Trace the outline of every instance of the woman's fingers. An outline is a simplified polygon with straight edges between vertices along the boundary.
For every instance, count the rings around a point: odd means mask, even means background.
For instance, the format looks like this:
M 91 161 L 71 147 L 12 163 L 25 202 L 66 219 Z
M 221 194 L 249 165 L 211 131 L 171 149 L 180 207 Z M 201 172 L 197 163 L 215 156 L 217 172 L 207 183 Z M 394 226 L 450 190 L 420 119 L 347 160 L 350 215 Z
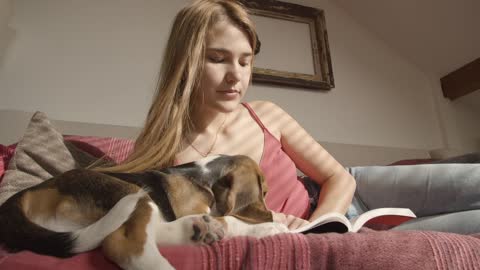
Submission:
M 309 224 L 309 222 L 300 218 L 296 217 L 292 215 L 287 215 L 286 217 L 287 221 L 287 225 L 290 230 L 293 230 L 299 228 L 308 224 Z
M 273 221 L 276 222 L 281 223 L 285 225 L 291 230 L 293 230 L 309 224 L 309 221 L 296 217 L 292 215 L 286 215 L 282 213 L 272 212 L 273 216 Z
M 277 212 L 273 212 L 272 210 L 273 220 L 275 222 L 284 224 L 288 226 L 287 219 L 286 215 L 282 213 Z

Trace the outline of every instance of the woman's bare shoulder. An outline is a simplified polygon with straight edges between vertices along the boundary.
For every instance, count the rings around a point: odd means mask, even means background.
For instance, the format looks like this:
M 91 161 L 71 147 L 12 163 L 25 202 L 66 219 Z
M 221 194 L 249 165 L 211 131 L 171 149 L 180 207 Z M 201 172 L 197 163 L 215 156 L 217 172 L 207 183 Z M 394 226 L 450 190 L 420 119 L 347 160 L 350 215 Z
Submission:
M 280 133 L 282 126 L 284 126 L 286 122 L 290 117 L 283 109 L 276 104 L 269 101 L 258 100 L 256 101 L 252 101 L 247 103 L 250 105 L 262 122 L 271 133 L 278 139 L 280 138 Z

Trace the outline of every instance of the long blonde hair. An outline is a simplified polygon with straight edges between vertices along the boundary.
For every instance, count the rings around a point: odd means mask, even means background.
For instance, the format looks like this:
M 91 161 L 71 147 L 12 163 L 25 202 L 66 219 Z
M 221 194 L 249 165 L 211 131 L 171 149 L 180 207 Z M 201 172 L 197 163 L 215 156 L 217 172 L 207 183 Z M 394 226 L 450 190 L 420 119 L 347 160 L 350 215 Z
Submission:
M 155 168 L 161 168 L 173 165 L 176 155 L 180 149 L 183 137 L 192 130 L 193 124 L 190 117 L 194 103 L 201 94 L 199 90 L 199 84 L 203 69 L 206 47 L 206 38 L 210 28 L 220 21 L 225 20 L 232 23 L 241 29 L 247 36 L 252 49 L 258 52 L 257 37 L 254 27 L 245 8 L 235 0 L 198 0 L 185 7 L 176 15 L 164 55 L 159 78 L 157 89 L 143 128 L 136 140 L 133 152 L 122 164 L 107 168 L 97 168 L 97 170 L 115 172 L 137 172 Z

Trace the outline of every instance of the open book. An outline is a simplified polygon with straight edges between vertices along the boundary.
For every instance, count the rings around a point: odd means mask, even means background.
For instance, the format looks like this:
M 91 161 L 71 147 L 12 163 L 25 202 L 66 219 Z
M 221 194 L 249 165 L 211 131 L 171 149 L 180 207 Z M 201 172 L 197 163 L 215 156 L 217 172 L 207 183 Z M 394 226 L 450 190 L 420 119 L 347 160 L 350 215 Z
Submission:
M 329 213 L 321 216 L 307 225 L 290 231 L 294 233 L 319 233 L 336 232 L 340 233 L 351 232 L 356 232 L 365 225 L 373 226 L 378 225 L 388 227 L 393 227 L 405 222 L 416 217 L 416 216 L 410 209 L 404 208 L 378 208 L 366 212 L 356 217 L 349 220 L 343 215 L 339 213 Z

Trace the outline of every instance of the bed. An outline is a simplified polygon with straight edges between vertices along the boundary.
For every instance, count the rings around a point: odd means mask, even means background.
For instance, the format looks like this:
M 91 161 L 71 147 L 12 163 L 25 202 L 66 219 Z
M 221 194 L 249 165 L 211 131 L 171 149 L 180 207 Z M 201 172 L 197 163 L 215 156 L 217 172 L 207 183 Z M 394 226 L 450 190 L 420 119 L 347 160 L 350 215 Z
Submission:
M 468 235 L 426 231 L 380 231 L 366 228 L 357 233 L 338 234 L 334 233 L 320 234 L 284 234 L 258 239 L 247 237 L 238 237 L 226 240 L 207 246 L 180 246 L 160 247 L 160 252 L 178 269 L 419 269 L 480 269 L 480 234 Z M 118 162 L 127 156 L 133 145 L 131 138 L 136 134 L 137 129 L 80 123 L 56 121 L 51 122 L 44 114 L 36 114 L 30 122 L 30 114 L 11 113 L 10 117 L 23 126 L 24 135 L 12 135 L 11 139 L 3 138 L 7 143 L 0 145 L 0 198 L 6 194 L 25 187 L 70 167 L 83 166 L 89 157 L 106 156 L 109 161 Z M 0 269 L 120 269 L 104 258 L 99 249 L 63 259 L 35 254 L 27 251 L 12 254 L 0 247 Z M 399 162 L 411 163 L 432 161 L 426 150 L 402 149 L 322 143 L 325 147 L 345 165 L 384 165 Z M 121 130 L 125 136 L 113 136 L 105 133 L 119 134 Z M 9 118 L 3 113 L 3 119 Z

